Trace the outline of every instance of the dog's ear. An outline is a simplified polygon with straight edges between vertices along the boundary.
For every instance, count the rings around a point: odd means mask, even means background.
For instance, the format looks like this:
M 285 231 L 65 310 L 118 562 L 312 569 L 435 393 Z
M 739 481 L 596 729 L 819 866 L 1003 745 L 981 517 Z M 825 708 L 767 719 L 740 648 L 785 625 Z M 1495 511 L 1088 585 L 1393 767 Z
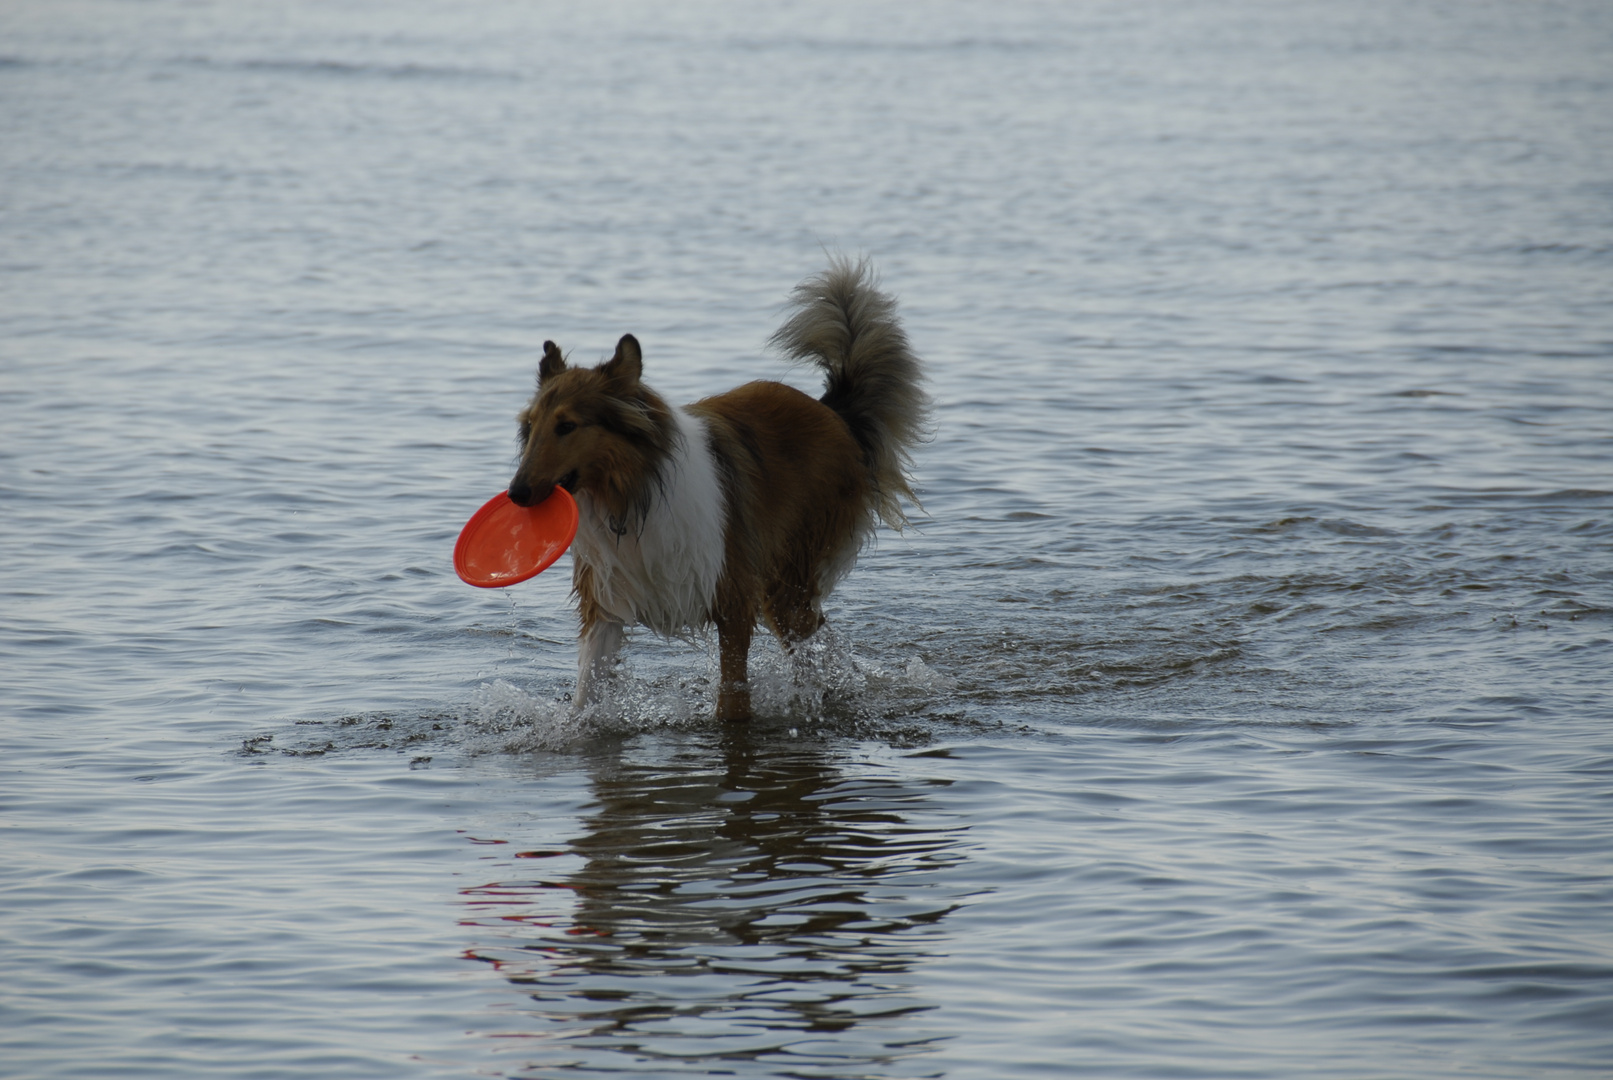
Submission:
M 565 361 L 554 341 L 544 341 L 543 346 L 543 355 L 538 371 L 538 381 L 540 385 L 546 380 L 566 369 Z
M 613 383 L 628 386 L 638 383 L 642 375 L 642 352 L 637 339 L 631 334 L 626 334 L 620 339 L 614 356 L 598 369 Z

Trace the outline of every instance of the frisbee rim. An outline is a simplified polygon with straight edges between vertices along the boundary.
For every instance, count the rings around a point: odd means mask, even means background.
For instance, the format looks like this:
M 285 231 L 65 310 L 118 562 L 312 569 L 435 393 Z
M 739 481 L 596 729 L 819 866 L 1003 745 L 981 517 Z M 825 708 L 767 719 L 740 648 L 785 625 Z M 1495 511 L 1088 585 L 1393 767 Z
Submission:
M 526 509 L 536 509 L 556 498 L 562 498 L 565 507 L 568 511 L 563 543 L 529 571 L 495 581 L 473 578 L 468 574 L 465 559 L 472 538 L 487 519 L 506 504 L 514 506 L 506 490 L 501 490 L 480 507 L 467 521 L 461 530 L 454 549 L 453 561 L 456 574 L 467 584 L 480 588 L 502 588 L 529 580 L 546 570 L 566 552 L 574 540 L 579 525 L 580 515 L 575 501 L 569 492 L 557 485 L 544 501 Z

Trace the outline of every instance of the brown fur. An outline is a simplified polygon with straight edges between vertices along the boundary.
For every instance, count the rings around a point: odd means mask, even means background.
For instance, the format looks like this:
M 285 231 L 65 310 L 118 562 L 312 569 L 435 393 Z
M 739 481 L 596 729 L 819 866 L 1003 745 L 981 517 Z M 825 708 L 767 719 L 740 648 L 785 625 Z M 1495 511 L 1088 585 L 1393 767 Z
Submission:
M 737 719 L 750 715 L 747 660 L 751 634 L 759 612 L 786 648 L 792 650 L 823 625 L 819 610 L 824 569 L 854 545 L 870 486 L 860 450 L 845 421 L 832 410 L 795 389 L 776 382 L 754 382 L 696 403 L 690 411 L 708 420 L 726 494 L 725 558 L 712 617 L 718 628 L 722 687 L 718 707 L 719 719 Z
M 689 453 L 710 452 L 723 495 L 722 564 L 708 607 L 689 621 L 716 623 L 722 672 L 717 711 L 725 721 L 750 716 L 747 658 L 755 623 L 761 617 L 791 652 L 822 626 L 821 600 L 849 565 L 879 517 L 898 528 L 904 521 L 898 497 L 913 498 L 906 471 L 911 445 L 919 439 L 927 410 L 916 359 L 911 356 L 889 298 L 875 288 L 866 264 L 837 259 L 824 274 L 803 284 L 794 294 L 799 311 L 774 337 L 787 354 L 816 361 L 825 371 L 829 387 L 820 402 L 782 383 L 757 381 L 694 403 L 686 412 L 705 422 L 708 447 L 680 448 Z M 626 334 L 610 360 L 592 369 L 569 367 L 554 342 L 545 342 L 537 395 L 519 417 L 523 457 L 510 486 L 511 499 L 525 506 L 540 500 L 558 483 L 602 506 L 618 540 L 652 526 L 652 508 L 669 493 L 667 472 L 680 437 L 670 406 L 643 382 L 639 341 Z M 579 694 L 587 687 L 589 643 L 600 636 L 607 656 L 620 636 L 618 620 L 601 605 L 601 569 L 579 556 L 573 561 L 585 659 L 580 661 Z

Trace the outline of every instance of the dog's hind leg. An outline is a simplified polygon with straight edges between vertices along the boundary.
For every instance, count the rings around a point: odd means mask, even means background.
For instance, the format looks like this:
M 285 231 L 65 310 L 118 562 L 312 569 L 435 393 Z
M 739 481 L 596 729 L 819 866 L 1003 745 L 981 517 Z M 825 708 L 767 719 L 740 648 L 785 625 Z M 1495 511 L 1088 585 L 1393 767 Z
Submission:
M 814 634 L 826 621 L 818 609 L 812 590 L 802 586 L 780 582 L 769 591 L 764 602 L 764 611 L 768 624 L 788 653 L 794 654 L 799 645 Z
M 578 675 L 574 703 L 579 707 L 599 701 L 602 684 L 617 660 L 624 637 L 624 627 L 622 623 L 601 619 L 584 625 L 579 641 L 578 662 Z
M 791 665 L 792 680 L 798 693 L 812 694 L 812 688 L 817 684 L 812 653 L 802 646 L 825 625 L 826 620 L 819 609 L 811 590 L 801 586 L 778 583 L 767 594 L 764 604 L 764 611 L 768 624 L 782 645 Z

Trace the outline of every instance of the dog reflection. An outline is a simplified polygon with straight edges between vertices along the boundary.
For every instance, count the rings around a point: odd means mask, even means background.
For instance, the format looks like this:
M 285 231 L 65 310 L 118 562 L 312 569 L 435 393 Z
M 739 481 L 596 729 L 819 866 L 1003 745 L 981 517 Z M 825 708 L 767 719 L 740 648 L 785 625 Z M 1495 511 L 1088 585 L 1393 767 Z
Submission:
M 756 743 L 750 731 L 735 729 L 715 745 L 687 746 L 668 760 L 643 760 L 629 753 L 596 763 L 592 780 L 595 803 L 569 853 L 586 861 L 563 879 L 526 886 L 570 893 L 570 905 L 547 905 L 555 917 L 521 925 L 534 934 L 516 955 L 481 955 L 529 993 L 544 1027 L 559 1024 L 566 1048 L 605 1070 L 620 1067 L 620 1053 L 643 1056 L 653 1044 L 683 1062 L 783 1054 L 795 1067 L 812 1064 L 799 1056 L 803 1032 L 836 1033 L 829 1056 L 837 1066 L 875 1067 L 918 1053 L 940 1033 L 923 1028 L 915 1016 L 929 1009 L 904 976 L 931 955 L 944 917 L 957 906 L 936 872 L 960 858 L 958 830 L 914 823 L 927 812 L 926 786 L 841 771 L 816 750 Z

